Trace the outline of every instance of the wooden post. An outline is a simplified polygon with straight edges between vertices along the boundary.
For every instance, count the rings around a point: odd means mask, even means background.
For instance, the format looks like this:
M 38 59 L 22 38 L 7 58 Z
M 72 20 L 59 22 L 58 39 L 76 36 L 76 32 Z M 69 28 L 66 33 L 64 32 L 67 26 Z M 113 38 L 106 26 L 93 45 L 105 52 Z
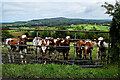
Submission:
M 36 61 L 38 64 L 38 54 L 39 50 L 38 52 L 39 48 L 37 46 L 36 48 Z M 36 37 L 38 37 L 38 32 L 37 30 Z
M 75 60 L 75 55 L 76 47 L 74 46 L 74 49 L 73 60 Z M 75 31 L 75 35 L 74 39 L 76 39 L 76 33 Z M 76 43 L 76 41 L 74 41 L 74 45 Z
M 38 30 L 36 36 L 38 37 Z

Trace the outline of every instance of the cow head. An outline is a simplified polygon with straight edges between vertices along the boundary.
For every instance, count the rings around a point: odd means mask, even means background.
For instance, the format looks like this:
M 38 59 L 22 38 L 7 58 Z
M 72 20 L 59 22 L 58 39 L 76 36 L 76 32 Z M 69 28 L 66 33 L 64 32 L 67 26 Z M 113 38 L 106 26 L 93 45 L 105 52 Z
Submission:
M 26 35 L 22 35 L 21 38 L 27 38 L 27 36 Z
M 77 41 L 76 46 L 77 46 L 77 50 L 80 51 L 82 50 L 83 41 L 81 40 L 79 41 Z
M 20 40 L 19 40 L 19 44 L 26 44 L 27 43 L 27 36 L 26 35 L 22 35 L 21 38 L 19 38 Z M 18 36 L 19 37 L 19 36 Z
M 60 42 L 61 44 L 62 39 L 58 38 L 56 39 L 54 39 L 54 46 L 59 46 Z
M 48 47 L 46 40 L 44 39 L 42 39 L 41 50 L 43 54 L 44 55 L 45 55 L 47 50 L 47 45 Z
M 65 44 L 68 45 L 70 44 L 70 40 L 68 40 L 72 38 L 70 36 L 66 36 L 65 39 Z
M 103 45 L 103 43 L 106 39 L 107 38 L 99 37 L 98 40 L 97 46 L 100 47 L 104 46 Z
M 93 45 L 91 40 L 85 40 L 84 43 L 84 54 L 87 54 L 88 52 L 89 51 L 93 51 L 90 49 L 93 49 Z

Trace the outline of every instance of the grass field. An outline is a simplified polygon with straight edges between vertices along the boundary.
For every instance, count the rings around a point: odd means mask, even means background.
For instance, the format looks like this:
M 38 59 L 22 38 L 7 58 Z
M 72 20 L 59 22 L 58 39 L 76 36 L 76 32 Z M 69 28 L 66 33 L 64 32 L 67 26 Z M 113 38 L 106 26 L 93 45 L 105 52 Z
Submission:
M 47 65 L 41 64 L 33 64 L 21 65 L 7 64 L 3 64 L 2 67 L 3 67 L 2 70 L 3 68 L 2 72 L 3 78 L 73 78 L 71 79 L 76 78 L 117 78 L 119 77 L 118 72 L 118 64 L 119 63 L 115 62 L 114 63 L 106 65 L 103 66 L 105 67 L 97 68 L 82 68 L 75 65 L 66 65 L 50 64 L 45 64 Z
M 71 27 L 67 26 L 65 27 L 70 27 L 66 29 L 68 30 L 83 30 L 85 31 L 86 30 L 87 31 L 95 29 L 101 31 L 109 31 L 110 27 L 109 26 L 95 25 L 85 24 L 82 24 L 78 25 L 72 25 Z M 38 27 L 31 27 L 33 28 L 27 27 L 11 27 L 11 29 L 35 29 L 48 30 L 58 30 L 58 27 L 49 27 L 45 26 L 42 26 Z M 9 30 L 10 34 L 14 36 L 15 37 L 20 36 L 26 32 L 28 31 L 25 31 L 13 30 Z M 28 32 L 30 33 L 30 36 L 33 31 Z M 82 29 L 82 26 L 84 26 L 84 28 Z M 42 32 L 41 34 L 43 34 Z
M 68 26 L 65 27 L 69 27 L 68 30 L 74 30 L 76 28 L 82 28 L 80 27 L 84 26 L 84 29 L 89 30 L 93 28 L 94 26 L 97 30 L 104 31 L 109 31 L 109 28 L 111 27 L 107 26 L 98 25 L 84 24 L 79 24 L 81 25 L 76 25 L 70 26 L 73 28 L 71 28 Z M 36 27 L 38 28 L 32 27 L 33 28 L 29 27 L 11 27 L 11 29 L 46 29 L 51 30 L 49 29 L 53 30 L 57 30 L 59 28 L 55 27 L 52 27 L 43 26 L 39 27 Z M 15 30 L 10 30 L 10 32 L 13 32 Z

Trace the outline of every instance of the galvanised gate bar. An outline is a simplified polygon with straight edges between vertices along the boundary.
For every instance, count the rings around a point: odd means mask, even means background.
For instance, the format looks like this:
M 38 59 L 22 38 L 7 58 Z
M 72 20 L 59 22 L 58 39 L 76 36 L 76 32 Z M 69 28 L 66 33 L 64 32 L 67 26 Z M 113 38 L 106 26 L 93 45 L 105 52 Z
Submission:
M 76 55 L 76 47 L 81 47 L 75 45 L 77 41 L 82 40 L 87 40 L 85 39 L 76 39 L 76 33 L 82 32 L 83 33 L 101 33 L 108 34 L 109 36 L 109 38 L 108 45 L 110 49 L 110 37 L 109 32 L 97 31 L 89 31 L 73 30 L 46 30 L 30 29 L 0 29 L 3 30 L 13 30 L 28 31 L 28 32 L 31 31 L 36 31 L 36 37 L 39 37 L 38 34 L 39 31 L 56 31 L 63 32 L 63 33 L 68 31 L 70 32 L 74 32 L 74 38 L 68 40 L 70 40 L 70 46 L 47 46 L 48 48 L 50 47 L 54 48 L 55 47 L 59 48 L 66 47 L 70 47 L 68 58 L 68 60 L 64 60 L 63 55 L 61 52 L 59 52 L 56 50 L 50 54 L 51 56 L 50 58 L 49 55 L 49 50 L 47 50 L 46 56 L 43 56 L 40 50 L 39 49 L 39 47 L 42 47 L 37 45 L 35 46 L 38 47 L 38 49 L 37 47 L 35 51 L 33 48 L 33 46 L 32 42 L 27 42 L 27 44 L 22 46 L 27 46 L 27 53 L 22 53 L 20 54 L 19 52 L 15 51 L 8 51 L 6 46 L 5 41 L 6 38 L 0 38 L 3 40 L 1 48 L 2 50 L 2 62 L 4 63 L 8 63 L 8 54 L 12 55 L 10 56 L 14 55 L 15 62 L 12 63 L 17 64 L 21 64 L 21 60 L 23 60 L 18 56 L 22 55 L 27 58 L 26 59 L 27 63 L 31 63 L 31 64 L 33 63 L 44 64 L 45 62 L 48 63 L 65 64 L 69 64 L 70 65 L 75 64 L 82 67 L 99 67 L 110 62 L 109 55 L 108 55 L 110 52 L 108 48 L 108 50 L 107 57 L 104 59 L 103 60 L 99 59 L 97 60 L 96 56 L 97 52 L 96 54 L 97 47 L 96 45 L 92 47 L 95 48 L 92 51 L 92 59 L 88 59 L 78 58 Z M 28 38 L 32 40 L 34 38 Z M 83 51 L 82 53 L 82 58 L 83 56 Z M 23 61 L 25 61 L 24 58 Z M 93 40 L 95 39 L 90 39 Z M 51 35 L 50 37 L 52 37 Z

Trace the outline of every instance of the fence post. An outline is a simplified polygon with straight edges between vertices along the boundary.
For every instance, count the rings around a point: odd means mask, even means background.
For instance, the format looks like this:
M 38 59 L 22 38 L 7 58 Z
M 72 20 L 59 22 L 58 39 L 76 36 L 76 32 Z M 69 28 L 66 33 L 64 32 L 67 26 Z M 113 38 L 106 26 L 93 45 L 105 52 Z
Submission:
M 39 49 L 36 45 L 36 61 L 38 64 L 38 51 Z M 38 37 L 38 32 L 37 30 L 36 37 Z
M 76 46 L 74 46 L 74 51 L 73 58 L 73 62 L 75 60 L 75 56 Z M 76 39 L 76 33 L 75 31 L 75 35 L 74 39 Z M 74 45 L 76 42 L 77 41 L 74 41 Z
M 38 30 L 36 36 L 38 37 Z

